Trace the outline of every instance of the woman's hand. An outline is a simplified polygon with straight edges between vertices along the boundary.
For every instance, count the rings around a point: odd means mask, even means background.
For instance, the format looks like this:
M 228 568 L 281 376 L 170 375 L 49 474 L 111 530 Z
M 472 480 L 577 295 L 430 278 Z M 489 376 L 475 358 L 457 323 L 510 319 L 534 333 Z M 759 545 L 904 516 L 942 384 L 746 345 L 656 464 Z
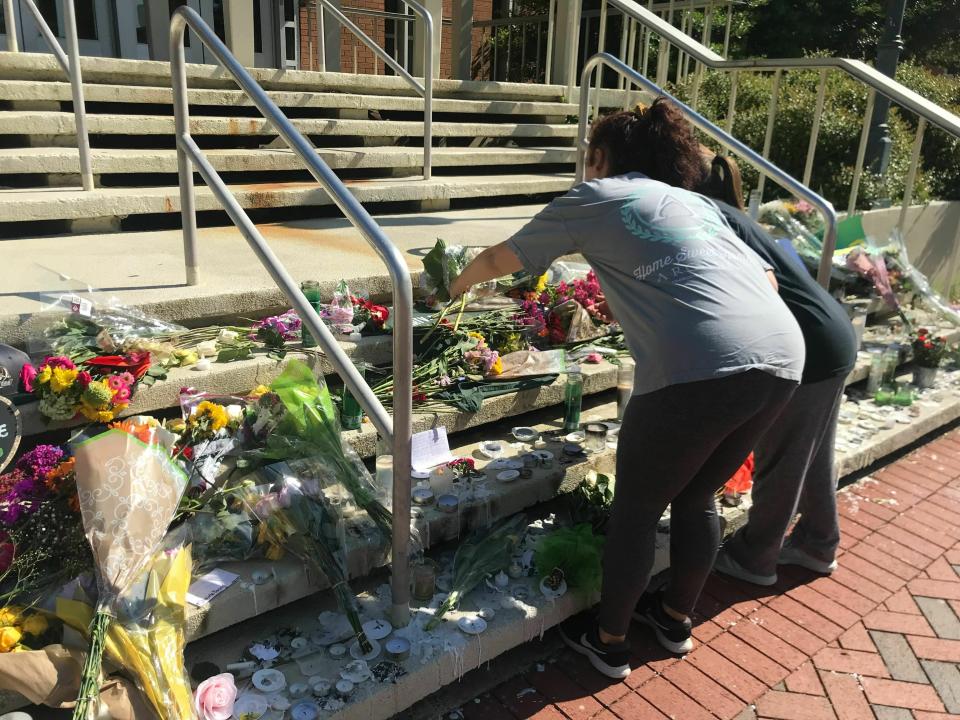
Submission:
M 486 249 L 477 256 L 449 286 L 449 291 L 452 301 L 465 294 L 472 286 L 511 274 L 522 269 L 522 264 L 510 247 L 504 242 Z

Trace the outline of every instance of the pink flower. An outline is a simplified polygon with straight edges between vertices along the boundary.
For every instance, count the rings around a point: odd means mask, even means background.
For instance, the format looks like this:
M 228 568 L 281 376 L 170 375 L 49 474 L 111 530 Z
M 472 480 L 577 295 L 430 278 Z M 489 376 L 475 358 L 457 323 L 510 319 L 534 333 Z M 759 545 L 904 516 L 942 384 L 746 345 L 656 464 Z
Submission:
M 597 364 L 601 362 L 603 358 L 600 353 L 594 352 L 585 356 L 584 360 L 588 363 L 593 364 Z
M 109 388 L 114 391 L 117 391 L 127 387 L 127 383 L 123 380 L 121 376 L 115 374 L 107 377 L 106 382 Z
M 119 375 L 119 377 L 127 386 L 132 387 L 136 383 L 136 379 L 134 375 L 129 372 L 124 372 Z
M 20 382 L 25 392 L 32 393 L 34 390 L 34 382 L 38 373 L 36 369 L 33 365 L 26 363 L 21 369 L 19 376 Z
M 83 370 L 78 373 L 77 380 L 82 388 L 86 388 L 92 381 L 92 376 L 87 370 Z
M 237 691 L 233 675 L 228 672 L 211 677 L 199 684 L 194 695 L 194 709 L 197 716 L 200 720 L 228 720 L 232 717 Z
M 117 389 L 114 393 L 113 399 L 114 403 L 128 403 L 131 398 L 131 393 L 130 388 L 124 385 Z
M 41 367 L 48 366 L 54 369 L 58 367 L 70 370 L 76 369 L 76 365 L 66 356 L 49 356 L 41 363 Z

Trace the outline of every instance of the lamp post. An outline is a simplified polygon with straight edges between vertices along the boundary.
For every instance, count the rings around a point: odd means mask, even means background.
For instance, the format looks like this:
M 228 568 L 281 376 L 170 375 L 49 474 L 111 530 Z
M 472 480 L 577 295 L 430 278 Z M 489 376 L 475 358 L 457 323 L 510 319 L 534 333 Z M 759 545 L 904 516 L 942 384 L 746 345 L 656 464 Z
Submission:
M 891 78 L 895 77 L 900 54 L 903 49 L 902 29 L 907 0 L 888 0 L 883 34 L 878 45 L 876 61 L 876 69 Z M 871 121 L 871 128 L 868 143 L 866 161 L 869 167 L 877 174 L 884 175 L 889 165 L 892 141 L 889 132 L 888 117 L 891 103 L 887 97 L 878 93 Z

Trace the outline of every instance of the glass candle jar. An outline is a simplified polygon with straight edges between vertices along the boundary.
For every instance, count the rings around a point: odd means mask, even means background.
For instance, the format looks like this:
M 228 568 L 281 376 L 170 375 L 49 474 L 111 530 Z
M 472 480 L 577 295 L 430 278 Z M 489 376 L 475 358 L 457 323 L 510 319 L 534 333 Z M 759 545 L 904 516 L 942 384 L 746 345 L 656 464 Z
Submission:
M 618 421 L 622 421 L 625 411 L 633 392 L 635 368 L 635 363 L 633 359 L 629 357 L 621 358 L 617 373 L 617 399 Z
M 585 428 L 585 441 L 584 446 L 587 452 L 595 453 L 603 451 L 606 445 L 607 426 L 600 423 L 588 423 Z
M 308 280 L 301 283 L 301 290 L 307 300 L 315 310 L 319 313 L 321 306 L 321 294 L 319 281 L 313 280 Z M 306 348 L 317 347 L 317 340 L 312 336 L 304 323 L 301 328 L 302 340 L 302 346 Z
M 883 351 L 876 349 L 870 351 L 870 367 L 867 385 L 867 393 L 872 396 L 879 390 L 883 381 L 885 368 L 885 359 Z
M 377 456 L 375 466 L 375 477 L 378 494 L 386 507 L 390 507 L 392 503 L 393 483 L 393 456 L 388 454 Z
M 567 382 L 565 388 L 565 405 L 564 424 L 563 428 L 565 432 L 572 432 L 579 429 L 582 403 L 583 385 L 583 377 L 579 367 L 575 365 L 567 369 Z
M 412 593 L 415 600 L 422 602 L 429 602 L 433 597 L 436 591 L 436 565 L 431 561 L 425 559 L 422 563 L 411 566 L 412 584 L 413 582 Z
M 361 427 L 364 413 L 359 403 L 347 387 L 344 384 L 341 420 L 342 429 L 353 430 L 357 430 Z M 356 368 L 362 378 L 365 376 L 365 366 L 359 363 Z

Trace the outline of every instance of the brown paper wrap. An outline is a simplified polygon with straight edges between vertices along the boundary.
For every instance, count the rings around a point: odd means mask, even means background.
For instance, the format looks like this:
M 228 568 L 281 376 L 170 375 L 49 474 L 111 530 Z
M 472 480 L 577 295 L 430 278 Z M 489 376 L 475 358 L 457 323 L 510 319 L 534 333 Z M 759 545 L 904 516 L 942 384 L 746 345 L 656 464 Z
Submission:
M 80 674 L 84 660 L 84 653 L 58 645 L 51 645 L 41 650 L 0 654 L 0 689 L 19 693 L 33 704 L 65 709 L 74 707 L 79 686 Z M 130 681 L 113 676 L 107 679 L 100 689 L 100 700 L 113 720 L 156 720 L 156 716 L 141 694 Z

